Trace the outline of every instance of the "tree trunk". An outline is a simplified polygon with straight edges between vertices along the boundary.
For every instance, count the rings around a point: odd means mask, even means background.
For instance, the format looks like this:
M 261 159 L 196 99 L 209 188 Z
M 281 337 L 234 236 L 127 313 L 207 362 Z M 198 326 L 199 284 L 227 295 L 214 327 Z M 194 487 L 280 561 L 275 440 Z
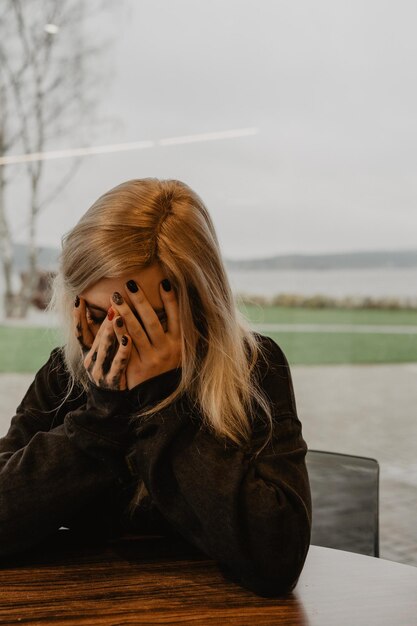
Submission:
M 12 281 L 13 263 L 13 251 L 11 235 L 7 221 L 5 202 L 5 194 L 7 182 L 6 176 L 5 165 L 0 165 L 0 260 L 2 267 L 3 283 L 4 281 L 3 303 L 4 315 L 6 318 L 13 317 L 15 310 L 15 304 Z M 4 155 L 6 151 L 5 129 L 7 118 L 7 112 L 5 92 L 3 83 L 0 83 L 0 109 L 1 113 L 0 120 L 0 155 Z
M 36 171 L 32 171 L 31 184 L 31 207 L 29 231 L 28 250 L 28 270 L 22 281 L 22 285 L 19 300 L 19 311 L 20 317 L 26 317 L 29 309 L 31 305 L 34 293 L 37 287 L 39 277 L 38 266 L 38 248 L 36 244 L 36 229 L 39 201 L 39 185 L 41 168 L 36 168 Z
M 4 316 L 7 318 L 13 317 L 15 313 L 15 300 L 13 292 L 12 280 L 13 260 L 13 251 L 10 232 L 8 226 L 5 211 L 5 192 L 6 184 L 4 172 L 4 166 L 0 166 L 0 252 L 2 267 L 2 271 L 4 283 L 4 292 L 3 296 L 4 308 Z

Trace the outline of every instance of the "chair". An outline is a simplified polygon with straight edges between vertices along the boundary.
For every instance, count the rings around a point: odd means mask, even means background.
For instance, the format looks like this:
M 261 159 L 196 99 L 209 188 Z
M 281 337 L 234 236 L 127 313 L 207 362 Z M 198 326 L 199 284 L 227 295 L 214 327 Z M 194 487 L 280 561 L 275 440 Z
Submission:
M 307 450 L 306 462 L 310 483 L 312 499 L 312 527 L 311 544 L 338 549 L 371 556 L 379 557 L 379 462 L 371 458 L 317 450 Z

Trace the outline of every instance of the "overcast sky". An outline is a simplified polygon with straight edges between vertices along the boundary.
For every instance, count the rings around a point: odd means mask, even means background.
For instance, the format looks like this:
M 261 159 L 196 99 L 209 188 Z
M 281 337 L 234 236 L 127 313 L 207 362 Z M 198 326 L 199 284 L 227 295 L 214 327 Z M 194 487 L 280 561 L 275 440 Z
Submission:
M 44 245 L 59 245 L 60 239 L 99 195 L 124 180 L 149 176 L 180 179 L 190 185 L 204 200 L 214 220 L 224 255 L 229 258 L 261 257 L 283 253 L 416 248 L 417 222 L 417 83 L 416 79 L 417 39 L 415 35 L 417 8 L 415 1 L 357 0 L 208 0 L 134 0 L 113 4 L 121 9 L 99 16 L 96 21 L 97 30 L 115 39 L 101 62 L 106 81 L 102 92 L 100 117 L 114 121 L 85 139 L 84 145 L 101 145 L 252 128 L 258 129 L 255 135 L 84 157 L 75 179 L 43 213 L 39 225 L 39 242 Z M 24 179 L 18 175 L 9 195 L 9 213 L 19 240 L 24 240 L 25 201 L 18 191 Z M 58 175 L 65 163 L 48 162 L 48 184 Z M 78 147 L 68 136 L 66 147 Z

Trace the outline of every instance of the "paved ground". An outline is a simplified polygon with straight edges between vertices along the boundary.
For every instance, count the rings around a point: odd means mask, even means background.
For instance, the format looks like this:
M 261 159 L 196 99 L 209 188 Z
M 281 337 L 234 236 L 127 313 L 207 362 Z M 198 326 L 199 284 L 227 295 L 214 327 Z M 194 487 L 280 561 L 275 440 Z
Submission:
M 417 393 L 417 363 L 394 365 L 361 365 L 293 366 L 292 371 L 299 416 L 303 424 L 303 432 L 309 448 L 361 455 L 377 459 L 380 465 L 380 557 L 417 566 Z
M 380 464 L 380 557 L 417 566 L 417 418 L 416 414 L 417 398 L 417 363 L 394 365 L 361 365 L 293 366 L 292 371 L 299 416 L 303 424 L 303 433 L 310 449 L 327 450 L 376 458 Z M 20 375 L 2 374 L 0 378 L 0 436 L 5 434 L 16 407 L 33 378 L 33 375 Z

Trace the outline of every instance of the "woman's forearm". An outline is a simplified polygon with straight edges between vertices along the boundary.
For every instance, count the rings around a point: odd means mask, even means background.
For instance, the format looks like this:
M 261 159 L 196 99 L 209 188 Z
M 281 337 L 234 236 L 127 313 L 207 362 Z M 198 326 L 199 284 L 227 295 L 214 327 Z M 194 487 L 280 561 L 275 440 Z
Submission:
M 179 371 L 167 372 L 159 377 L 142 383 L 129 394 L 101 389 L 91 386 L 87 394 L 77 391 L 63 404 L 68 377 L 63 374 L 62 358 L 58 349 L 54 349 L 47 363 L 38 372 L 18 408 L 5 437 L 0 438 L 0 556 L 20 551 L 37 543 L 76 516 L 81 522 L 92 501 L 103 504 L 110 517 L 117 517 L 119 502 L 125 501 L 125 493 L 133 487 L 138 475 L 133 475 L 125 457 L 126 450 L 134 442 L 133 431 L 129 425 L 129 415 L 141 404 L 151 404 L 170 392 L 178 382 Z M 97 513 L 97 525 L 106 524 L 106 520 L 100 520 Z
M 15 553 L 36 544 L 63 525 L 67 524 L 69 519 L 95 498 L 104 498 L 107 502 L 110 509 L 116 503 L 120 493 L 129 481 L 128 470 L 123 471 L 122 463 L 100 461 L 86 454 L 70 441 L 65 431 L 65 425 L 61 425 L 47 432 L 40 431 L 36 433 L 25 447 L 9 453 L 1 453 L 0 458 L 0 556 Z
M 259 593 L 274 595 L 294 586 L 302 569 L 309 548 L 311 523 L 311 502 L 309 482 L 304 459 L 307 447 L 301 433 L 301 423 L 294 415 L 276 418 L 273 444 L 269 444 L 254 462 L 242 449 L 222 445 L 210 432 L 190 428 L 186 415 L 176 417 L 166 414 L 157 416 L 143 427 L 143 434 L 138 434 L 135 458 L 150 494 L 159 510 L 183 536 L 214 559 L 225 566 L 240 583 Z

